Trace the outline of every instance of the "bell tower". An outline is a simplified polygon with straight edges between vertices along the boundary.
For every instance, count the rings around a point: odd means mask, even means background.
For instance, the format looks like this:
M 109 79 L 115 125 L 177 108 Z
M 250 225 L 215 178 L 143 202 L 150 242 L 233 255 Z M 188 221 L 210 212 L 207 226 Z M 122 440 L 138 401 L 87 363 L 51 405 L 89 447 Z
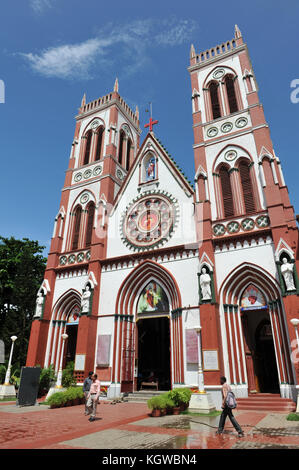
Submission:
M 271 324 L 275 351 L 277 372 L 280 379 L 280 391 L 284 391 L 284 384 L 288 384 L 288 394 L 294 387 L 296 371 L 291 363 L 287 345 L 288 337 L 295 338 L 294 328 L 290 323 L 293 309 L 298 303 L 299 288 L 296 264 L 296 257 L 298 245 L 298 230 L 279 159 L 274 150 L 262 105 L 259 100 L 257 84 L 248 51 L 240 30 L 236 24 L 234 38 L 199 53 L 191 45 L 189 73 L 191 77 L 194 144 L 196 200 L 198 225 L 202 223 L 202 231 L 200 235 L 199 268 L 206 267 L 213 276 L 215 292 L 215 302 L 203 302 L 201 309 L 201 320 L 203 324 L 203 348 L 216 349 L 216 341 L 211 333 L 221 331 L 222 355 L 222 369 L 241 396 L 256 389 L 255 378 L 257 367 L 253 360 L 254 352 L 248 347 L 241 322 L 244 316 L 240 304 L 247 286 L 261 297 L 266 277 L 274 290 L 268 294 L 268 319 Z M 287 262 L 292 266 L 293 288 L 287 291 L 286 281 L 281 276 L 281 265 Z M 229 292 L 234 278 L 236 283 L 234 292 Z M 211 334 L 204 336 L 204 325 Z
M 55 221 L 44 281 L 41 291 L 44 299 L 42 314 L 36 315 L 32 325 L 27 361 L 27 365 L 40 364 L 44 366 L 54 363 L 56 372 L 59 366 L 58 359 L 61 347 L 61 334 L 65 332 L 70 320 L 80 312 L 76 343 L 73 347 L 76 373 L 79 382 L 85 373 L 93 369 L 93 349 L 96 342 L 96 324 L 99 304 L 101 268 L 100 261 L 106 257 L 107 242 L 108 206 L 112 204 L 136 157 L 139 147 L 140 128 L 138 107 L 133 112 L 119 93 L 119 84 L 116 78 L 113 91 L 88 103 L 84 93 L 76 120 L 76 126 L 58 212 Z M 84 309 L 81 302 L 86 290 Z

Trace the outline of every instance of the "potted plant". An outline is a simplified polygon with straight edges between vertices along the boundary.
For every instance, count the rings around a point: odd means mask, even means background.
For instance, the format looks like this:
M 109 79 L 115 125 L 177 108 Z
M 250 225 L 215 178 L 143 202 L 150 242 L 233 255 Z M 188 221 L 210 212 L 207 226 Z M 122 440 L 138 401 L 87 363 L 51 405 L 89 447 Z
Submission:
M 186 410 L 188 408 L 192 393 L 190 389 L 187 387 L 180 389 L 181 403 L 181 407 L 182 411 Z
M 174 403 L 173 414 L 179 414 L 180 410 L 180 406 L 182 402 L 182 398 L 181 396 L 180 389 L 174 389 L 169 392 L 169 397 Z
M 166 408 L 165 401 L 164 399 L 161 399 L 161 396 L 155 396 L 150 399 L 147 402 L 148 407 L 152 410 L 151 416 L 156 417 L 162 416 L 161 415 L 161 410 Z
M 50 406 L 50 408 L 58 408 L 62 406 L 64 406 L 66 400 L 64 392 L 57 392 L 50 396 L 49 400 L 48 398 L 48 403 Z
M 166 414 L 173 414 L 173 412 L 175 405 L 174 401 L 170 398 L 169 393 L 167 393 L 166 398 Z

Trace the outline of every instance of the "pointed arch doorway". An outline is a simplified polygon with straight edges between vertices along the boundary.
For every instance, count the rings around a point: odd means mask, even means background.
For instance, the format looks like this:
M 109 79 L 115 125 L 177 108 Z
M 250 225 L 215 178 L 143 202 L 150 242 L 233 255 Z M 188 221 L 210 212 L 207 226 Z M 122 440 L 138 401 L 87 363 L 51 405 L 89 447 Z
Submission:
M 150 281 L 143 289 L 138 300 L 137 311 L 137 349 L 136 353 L 137 383 L 137 390 L 140 390 L 142 382 L 146 382 L 150 376 L 154 377 L 158 390 L 169 390 L 171 385 L 171 376 L 170 371 L 171 367 L 170 354 L 171 349 L 170 344 L 170 326 L 169 303 L 167 296 L 163 288 L 156 281 Z
M 243 292 L 241 300 L 241 318 L 243 329 L 246 364 L 248 383 L 248 393 L 280 393 L 278 373 L 272 329 L 268 306 L 265 298 L 259 289 L 258 289 L 251 283 Z

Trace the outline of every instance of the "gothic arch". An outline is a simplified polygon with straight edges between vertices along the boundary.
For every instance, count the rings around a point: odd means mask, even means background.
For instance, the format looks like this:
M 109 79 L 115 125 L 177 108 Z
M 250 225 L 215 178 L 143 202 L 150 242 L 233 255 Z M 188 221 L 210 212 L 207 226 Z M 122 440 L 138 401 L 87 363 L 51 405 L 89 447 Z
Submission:
M 125 314 L 134 315 L 135 313 L 136 300 L 144 285 L 152 279 L 156 279 L 163 287 L 169 298 L 172 309 L 181 308 L 181 297 L 177 283 L 171 273 L 157 263 L 151 260 L 145 260 L 138 265 L 127 277 L 123 282 L 119 290 L 116 302 L 115 311 L 121 314 Z
M 286 321 L 279 283 L 271 274 L 261 267 L 248 262 L 244 262 L 235 268 L 224 280 L 219 290 L 219 298 L 221 330 L 225 371 L 225 375 L 230 378 L 231 383 L 238 384 L 246 384 L 249 388 L 250 374 L 248 367 L 247 356 L 245 352 L 245 341 L 241 318 L 241 297 L 247 287 L 252 284 L 264 295 L 267 303 L 267 310 L 271 324 L 273 335 L 273 340 L 278 377 L 281 389 L 286 384 L 291 385 L 294 380 L 294 372 L 291 364 L 287 333 Z

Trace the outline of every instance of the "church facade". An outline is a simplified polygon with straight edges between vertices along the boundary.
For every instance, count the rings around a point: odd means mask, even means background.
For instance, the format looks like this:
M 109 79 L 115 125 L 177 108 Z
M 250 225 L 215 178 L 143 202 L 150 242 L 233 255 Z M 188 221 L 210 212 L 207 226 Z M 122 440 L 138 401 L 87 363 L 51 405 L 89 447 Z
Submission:
M 141 145 L 138 108 L 133 112 L 119 94 L 116 80 L 113 92 L 87 104 L 84 96 L 76 120 L 76 127 L 58 213 L 56 217 L 44 280 L 39 290 L 28 350 L 27 365 L 54 366 L 56 372 L 69 361 L 74 361 L 77 381 L 82 383 L 89 370 L 94 370 L 111 397 L 138 390 L 142 381 L 151 374 L 155 375 L 160 391 L 182 386 L 198 387 L 198 365 L 203 371 L 205 389 L 219 405 L 221 375 L 225 375 L 238 396 L 245 397 L 252 393 L 275 393 L 296 400 L 299 381 L 299 369 L 296 360 L 296 332 L 291 320 L 298 315 L 298 231 L 280 161 L 274 151 L 247 48 L 236 25 L 234 38 L 199 54 L 191 47 L 189 72 L 191 77 L 195 172 L 194 185 L 190 183 L 155 135 L 151 118 L 147 135 Z M 62 336 L 65 332 L 68 336 L 65 344 Z

